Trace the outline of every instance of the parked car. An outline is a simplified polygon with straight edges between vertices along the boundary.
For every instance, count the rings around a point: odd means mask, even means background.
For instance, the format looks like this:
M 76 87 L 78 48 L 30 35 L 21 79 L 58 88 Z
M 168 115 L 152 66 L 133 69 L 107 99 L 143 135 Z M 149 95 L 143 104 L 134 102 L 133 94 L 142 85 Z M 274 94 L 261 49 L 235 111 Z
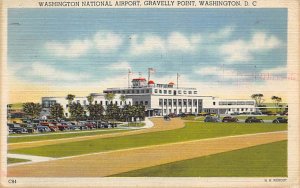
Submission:
M 19 134 L 28 133 L 27 129 L 23 127 L 22 128 L 20 124 L 12 123 L 8 123 L 7 125 L 10 131 L 8 132 L 15 133 Z
M 259 119 L 255 117 L 249 116 L 251 117 L 247 117 L 247 120 L 246 118 L 245 123 L 261 123 L 265 122 L 261 119 Z
M 204 122 L 221 122 L 220 118 L 216 116 L 206 116 L 204 120 Z
M 240 113 L 238 112 L 235 112 L 231 113 L 231 115 L 240 115 Z
M 272 121 L 274 122 L 272 123 L 288 123 L 288 119 L 287 119 L 283 117 L 278 117 Z
M 171 118 L 167 115 L 165 115 L 164 118 L 164 120 L 169 121 L 170 119 Z
M 179 115 L 178 113 L 178 117 L 184 117 L 188 116 L 184 113 L 180 113 Z
M 169 116 L 170 118 L 174 118 L 178 116 L 174 113 L 170 113 Z
M 228 116 L 227 116 L 223 118 L 222 121 L 223 122 L 238 122 L 238 119 L 234 117 Z
M 40 133 L 47 132 L 51 132 L 51 129 L 47 126 L 40 126 L 40 125 L 36 127 L 37 132 L 42 132 Z

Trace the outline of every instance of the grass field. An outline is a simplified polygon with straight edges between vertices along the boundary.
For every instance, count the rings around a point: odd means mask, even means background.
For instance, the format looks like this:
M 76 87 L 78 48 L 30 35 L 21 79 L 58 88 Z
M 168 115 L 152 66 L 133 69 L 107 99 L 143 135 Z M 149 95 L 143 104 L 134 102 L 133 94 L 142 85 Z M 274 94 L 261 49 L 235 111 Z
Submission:
M 27 162 L 31 160 L 24 159 L 12 158 L 7 158 L 7 163 L 10 164 L 23 162 Z
M 129 130 L 122 130 L 118 129 L 120 130 L 105 130 L 90 132 L 84 132 L 86 131 L 72 133 L 70 132 L 61 133 L 57 134 L 49 133 L 44 135 L 32 136 L 28 135 L 21 137 L 8 137 L 8 143 L 14 143 L 25 142 L 36 141 L 45 140 L 56 139 L 67 138 L 83 136 L 89 136 L 96 135 L 107 134 L 117 132 L 131 131 Z
M 276 142 L 233 151 L 206 156 L 162 165 L 151 167 L 114 175 L 117 177 L 287 177 L 287 141 L 279 141 L 281 142 Z
M 104 138 L 66 143 L 51 145 L 29 148 L 10 150 L 9 153 L 17 153 L 53 157 L 60 157 L 77 155 L 97 152 L 114 150 L 153 145 L 186 141 L 191 140 L 226 136 L 235 135 L 255 133 L 287 130 L 287 124 L 260 123 L 248 125 L 249 124 L 225 123 L 215 123 L 187 122 L 184 128 L 166 131 L 157 132 L 118 137 L 108 138 Z

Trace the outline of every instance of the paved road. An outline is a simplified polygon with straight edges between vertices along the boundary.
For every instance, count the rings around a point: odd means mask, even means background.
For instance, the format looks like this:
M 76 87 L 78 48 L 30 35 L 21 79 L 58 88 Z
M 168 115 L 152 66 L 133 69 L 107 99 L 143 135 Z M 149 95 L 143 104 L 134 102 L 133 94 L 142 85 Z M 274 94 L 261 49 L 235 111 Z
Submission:
M 204 156 L 253 146 L 263 144 L 279 141 L 287 139 L 287 131 L 276 132 L 262 133 L 243 135 L 222 137 L 190 141 L 160 145 L 112 151 L 96 153 L 58 159 L 45 162 L 8 167 L 8 176 L 23 177 L 99 177 L 108 176 L 134 170 L 162 164 Z

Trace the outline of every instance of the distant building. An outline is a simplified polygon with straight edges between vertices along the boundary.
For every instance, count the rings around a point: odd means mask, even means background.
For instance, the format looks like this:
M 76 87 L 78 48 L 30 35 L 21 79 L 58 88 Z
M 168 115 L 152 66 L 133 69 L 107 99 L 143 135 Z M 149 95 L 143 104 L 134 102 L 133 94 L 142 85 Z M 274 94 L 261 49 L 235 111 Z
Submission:
M 132 80 L 132 87 L 116 88 L 108 88 L 103 91 L 104 94 L 94 93 L 90 94 L 94 97 L 94 103 L 103 105 L 105 107 L 110 103 L 105 98 L 105 94 L 109 93 L 117 94 L 111 103 L 121 106 L 128 104 L 129 105 L 135 105 L 140 104 L 145 106 L 145 110 L 146 116 L 160 116 L 167 115 L 171 113 L 178 114 L 182 113 L 197 114 L 203 112 L 223 114 L 240 113 L 250 113 L 255 111 L 255 100 L 227 99 L 221 99 L 211 96 L 200 96 L 196 88 L 177 87 L 173 82 L 166 84 L 162 84 L 156 83 L 152 80 L 147 81 L 145 78 L 136 78 Z M 42 97 L 42 104 L 44 108 L 48 108 L 53 104 L 58 103 L 62 105 L 64 109 L 65 116 L 69 118 L 68 106 L 68 102 L 65 97 Z M 87 97 L 76 97 L 73 101 L 83 105 L 84 106 L 88 105 Z M 127 98 L 124 103 L 120 99 L 121 94 Z

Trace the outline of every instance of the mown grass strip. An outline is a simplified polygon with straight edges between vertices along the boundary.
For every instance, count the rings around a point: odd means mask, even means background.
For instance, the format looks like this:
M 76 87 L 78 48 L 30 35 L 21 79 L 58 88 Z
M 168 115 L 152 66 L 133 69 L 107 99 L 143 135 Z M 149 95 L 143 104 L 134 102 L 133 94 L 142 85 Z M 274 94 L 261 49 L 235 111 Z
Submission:
M 7 163 L 9 164 L 18 163 L 31 161 L 26 159 L 12 158 L 7 158 Z
M 37 147 L 11 150 L 8 152 L 15 153 L 53 157 L 61 157 L 78 155 L 83 154 L 114 150 L 123 149 L 146 146 L 162 144 L 179 142 L 199 139 L 219 137 L 225 136 L 247 134 L 265 132 L 280 131 L 287 130 L 287 124 L 280 124 L 264 123 L 250 124 L 228 123 L 214 123 L 192 122 L 187 122 L 184 128 L 172 130 L 139 134 L 127 136 L 106 138 L 101 138 L 90 140 L 81 141 L 57 144 Z
M 287 141 L 280 141 L 272 143 L 256 146 L 238 150 L 211 155 L 203 157 L 175 162 L 157 166 L 137 170 L 119 174 L 112 176 L 119 177 L 287 177 Z
M 85 131 L 73 133 L 68 132 L 57 134 L 51 134 L 51 133 L 39 136 L 33 136 L 15 137 L 9 137 L 8 139 L 8 143 L 12 143 L 27 142 L 33 141 L 48 140 L 54 139 L 69 138 L 83 136 L 89 136 L 105 134 L 117 132 L 128 131 L 130 130 L 100 130 L 102 131 L 87 132 L 83 132 Z

